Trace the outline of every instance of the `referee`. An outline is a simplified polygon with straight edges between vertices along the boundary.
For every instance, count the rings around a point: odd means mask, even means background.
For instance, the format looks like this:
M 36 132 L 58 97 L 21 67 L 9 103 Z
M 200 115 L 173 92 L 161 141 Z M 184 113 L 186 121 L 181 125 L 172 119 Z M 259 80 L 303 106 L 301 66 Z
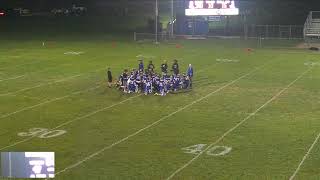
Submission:
M 113 81 L 112 74 L 110 68 L 108 68 L 107 71 L 108 87 L 111 88 L 112 84 L 112 79 Z

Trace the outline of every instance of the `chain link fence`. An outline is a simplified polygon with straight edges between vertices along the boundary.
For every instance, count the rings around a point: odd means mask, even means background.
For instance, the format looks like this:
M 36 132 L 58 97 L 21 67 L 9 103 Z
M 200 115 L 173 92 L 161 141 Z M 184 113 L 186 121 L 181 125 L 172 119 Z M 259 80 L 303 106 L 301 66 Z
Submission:
M 267 39 L 303 39 L 303 28 L 305 27 L 298 25 L 252 25 L 248 27 L 248 37 L 261 37 Z
M 192 44 L 193 41 L 202 41 L 210 46 L 210 44 L 215 45 L 220 45 L 224 47 L 245 48 L 265 48 L 278 49 L 299 48 L 298 46 L 304 43 L 303 39 L 297 38 L 281 38 L 277 37 L 275 38 L 269 36 L 268 38 L 262 37 L 249 37 L 246 39 L 240 36 L 219 36 L 205 35 L 207 36 L 199 35 L 176 35 L 172 36 L 167 33 L 163 32 L 157 35 L 150 33 L 134 33 L 133 37 L 136 42 L 141 43 L 151 43 L 158 42 L 175 46 L 175 48 L 180 48 L 180 44 Z M 300 48 L 306 48 L 305 46 Z M 157 42 L 156 40 L 157 37 Z
M 247 26 L 243 25 L 243 27 L 227 27 L 213 28 L 209 29 L 209 31 L 208 35 L 211 36 L 238 36 L 246 38 L 255 38 L 276 39 L 303 39 L 303 34 L 304 26 L 300 25 L 249 25 Z

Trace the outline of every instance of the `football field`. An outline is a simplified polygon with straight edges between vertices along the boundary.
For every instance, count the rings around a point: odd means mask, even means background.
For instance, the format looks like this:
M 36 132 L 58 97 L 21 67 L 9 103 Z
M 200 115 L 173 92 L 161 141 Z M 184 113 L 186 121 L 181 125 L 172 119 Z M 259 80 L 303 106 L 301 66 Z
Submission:
M 56 179 L 73 180 L 118 179 L 225 179 L 301 179 L 316 180 L 320 178 L 320 53 L 292 48 L 273 48 L 271 43 L 265 48 L 247 50 L 252 44 L 240 41 L 235 44 L 229 40 L 186 41 L 156 44 L 96 39 L 87 41 L 20 41 L 2 40 L 0 50 L 0 151 L 28 152 L 55 152 L 55 165 Z M 152 59 L 159 73 L 162 61 L 167 59 L 170 67 L 173 59 L 178 59 L 181 71 L 185 72 L 189 63 L 193 65 L 195 73 L 192 92 L 169 94 L 164 97 L 136 94 L 124 94 L 115 88 L 108 88 L 106 84 L 106 68 L 110 66 L 115 80 L 125 68 L 137 68 L 139 56 L 144 57 L 145 64 Z

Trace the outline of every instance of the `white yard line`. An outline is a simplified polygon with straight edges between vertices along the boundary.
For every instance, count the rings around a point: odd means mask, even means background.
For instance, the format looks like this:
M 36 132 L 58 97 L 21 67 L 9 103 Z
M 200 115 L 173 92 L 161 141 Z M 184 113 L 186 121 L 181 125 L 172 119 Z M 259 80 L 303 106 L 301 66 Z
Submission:
M 14 94 L 15 94 L 26 91 L 37 88 L 50 85 L 66 81 L 82 76 L 85 74 L 88 74 L 92 72 L 87 73 L 83 73 L 71 76 L 57 80 L 47 83 L 42 83 L 35 86 L 30 87 L 21 89 L 13 92 L 9 92 L 4 94 L 0 94 L 0 97 L 7 96 Z M 94 71 L 93 72 L 97 72 L 105 69 L 106 68 L 102 68 Z
M 211 68 L 215 68 L 217 64 L 218 65 L 222 63 L 214 62 L 216 63 L 210 64 L 210 65 L 195 71 L 197 74 L 201 74 L 201 73 L 206 71 L 207 69 Z
M 22 75 L 17 76 L 4 79 L 0 79 L 0 82 L 11 80 L 13 80 L 25 77 L 29 74 L 39 73 L 40 72 L 44 72 L 48 70 L 49 70 L 54 68 L 46 68 L 48 69 L 33 72 L 24 74 Z
M 21 78 L 26 77 L 31 74 L 34 74 L 48 71 L 52 69 L 59 68 L 57 67 L 66 65 L 66 63 L 64 64 L 59 64 L 55 67 L 52 67 L 44 69 L 37 71 L 29 72 L 28 74 L 28 72 L 22 75 L 20 75 L 18 76 L 5 79 L 0 79 L 0 82 L 4 81 L 13 80 Z
M 32 61 L 34 62 L 30 62 L 16 65 L 12 66 L 8 66 L 4 68 L 0 68 L 0 70 L 8 69 L 12 68 L 21 67 L 27 65 L 36 64 L 41 62 L 43 61 Z
M 185 106 L 181 107 L 177 110 L 165 116 L 154 122 L 135 132 L 126 137 L 123 138 L 117 141 L 110 145 L 106 146 L 98 151 L 71 165 L 66 167 L 66 168 L 56 173 L 56 175 L 60 174 L 74 168 L 98 155 L 102 153 L 108 149 L 110 149 L 115 146 L 127 140 L 156 125 L 168 118 L 199 102 L 211 96 L 216 93 L 217 93 L 244 78 L 248 76 L 267 65 L 268 64 L 265 64 L 260 67 L 256 68 L 248 73 L 244 75 L 243 75 L 236 79 L 232 81 L 231 81 L 218 89 L 192 102 Z
M 270 103 L 276 99 L 284 92 L 288 89 L 296 82 L 300 79 L 313 68 L 309 68 L 309 69 L 305 71 L 300 75 L 293 81 L 279 92 L 252 113 L 250 114 L 245 118 L 233 127 L 227 131 L 219 138 L 214 142 L 212 143 L 206 148 L 193 158 L 171 174 L 167 179 L 168 180 L 172 179 L 172 178 L 180 172 L 187 167 L 193 162 L 198 159 L 201 155 L 220 142 L 229 134 L 232 132 L 244 123 L 249 119 L 254 116 L 262 109 Z
M 293 180 L 296 176 L 297 174 L 300 170 L 303 164 L 311 152 L 312 150 L 319 140 L 320 136 L 320 132 L 318 135 L 311 146 L 310 147 L 307 152 L 302 159 L 295 171 L 289 179 L 289 180 Z
M 21 78 L 27 76 L 25 75 L 19 75 L 21 76 L 12 77 L 5 79 L 0 79 L 0 82 L 11 80 L 13 80 Z
M 14 77 L 12 77 L 4 79 L 0 79 L 0 82 L 11 80 L 13 80 L 26 77 L 28 74 L 31 74 L 38 73 L 47 71 L 54 68 L 48 68 L 43 70 L 42 70 L 29 73 L 28 73 Z
M 18 95 L 12 94 L 13 95 L 9 95 L 7 96 L 16 97 L 23 97 L 28 99 L 39 100 L 43 100 L 37 97 L 34 97 L 22 95 Z
M 45 86 L 61 82 L 65 81 L 69 81 L 67 80 L 71 79 L 81 76 L 81 74 L 77 74 L 79 75 L 75 75 L 64 78 L 57 80 L 47 83 L 42 83 L 35 86 L 30 87 L 21 89 L 13 92 L 9 92 L 4 94 L 0 94 L 0 97 L 4 96 L 8 96 L 14 94 L 15 94 L 26 91 L 37 88 L 44 86 Z
M 26 107 L 16 111 L 0 116 L 0 119 L 6 118 L 19 113 L 24 111 L 32 109 L 38 107 L 54 102 L 70 97 L 73 95 L 80 94 L 80 93 L 89 91 L 97 89 L 102 86 L 100 85 L 97 86 L 92 88 L 90 88 L 83 90 L 77 91 L 65 96 L 55 98 L 48 100 L 45 101 L 35 105 Z
M 191 82 L 196 83 L 205 82 L 210 80 L 209 76 L 208 78 L 203 78 L 198 80 L 194 80 Z
M 120 102 L 114 104 L 97 110 L 80 117 L 78 117 L 76 118 L 63 123 L 49 130 L 55 130 L 61 127 L 65 126 L 74 122 L 91 116 L 104 111 L 113 107 L 124 103 L 134 98 L 141 96 L 143 94 L 139 94 L 139 95 L 134 96 L 126 99 Z M 14 143 L 10 145 L 0 148 L 0 152 L 1 151 L 7 148 L 12 147 L 17 145 L 28 141 L 32 139 L 37 136 L 32 136 L 30 137 L 25 139 Z

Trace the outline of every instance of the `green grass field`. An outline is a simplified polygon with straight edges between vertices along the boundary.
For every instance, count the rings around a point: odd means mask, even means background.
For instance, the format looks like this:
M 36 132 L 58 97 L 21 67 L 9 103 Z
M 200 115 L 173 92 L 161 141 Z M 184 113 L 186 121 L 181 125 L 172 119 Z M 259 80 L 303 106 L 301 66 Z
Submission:
M 97 39 L 60 39 L 47 42 L 42 46 L 42 40 L 2 40 L 0 50 L 0 151 L 54 151 L 56 155 L 56 179 L 75 180 L 120 179 L 254 179 L 288 179 L 292 177 L 296 179 L 320 179 L 320 144 L 316 139 L 320 131 L 320 54 L 302 50 L 278 47 L 293 47 L 295 43 L 271 42 L 266 44 L 265 48 L 257 48 L 251 53 L 244 51 L 245 47 L 255 47 L 256 42 L 234 41 L 230 40 L 184 41 L 177 42 L 184 46 L 178 50 L 174 44 L 165 44 L 137 43 L 124 40 L 116 41 L 116 47 L 111 46 L 113 37 Z M 128 95 L 106 87 L 105 67 L 111 67 L 115 78 L 123 69 L 138 67 L 137 55 L 154 56 L 153 60 L 159 70 L 161 59 L 178 59 L 182 70 L 185 71 L 189 62 L 195 67 L 194 89 L 189 93 L 171 94 L 163 97 L 134 94 Z M 84 52 L 79 55 L 65 55 L 69 51 Z M 216 59 L 226 59 L 239 60 L 238 62 L 218 61 Z

